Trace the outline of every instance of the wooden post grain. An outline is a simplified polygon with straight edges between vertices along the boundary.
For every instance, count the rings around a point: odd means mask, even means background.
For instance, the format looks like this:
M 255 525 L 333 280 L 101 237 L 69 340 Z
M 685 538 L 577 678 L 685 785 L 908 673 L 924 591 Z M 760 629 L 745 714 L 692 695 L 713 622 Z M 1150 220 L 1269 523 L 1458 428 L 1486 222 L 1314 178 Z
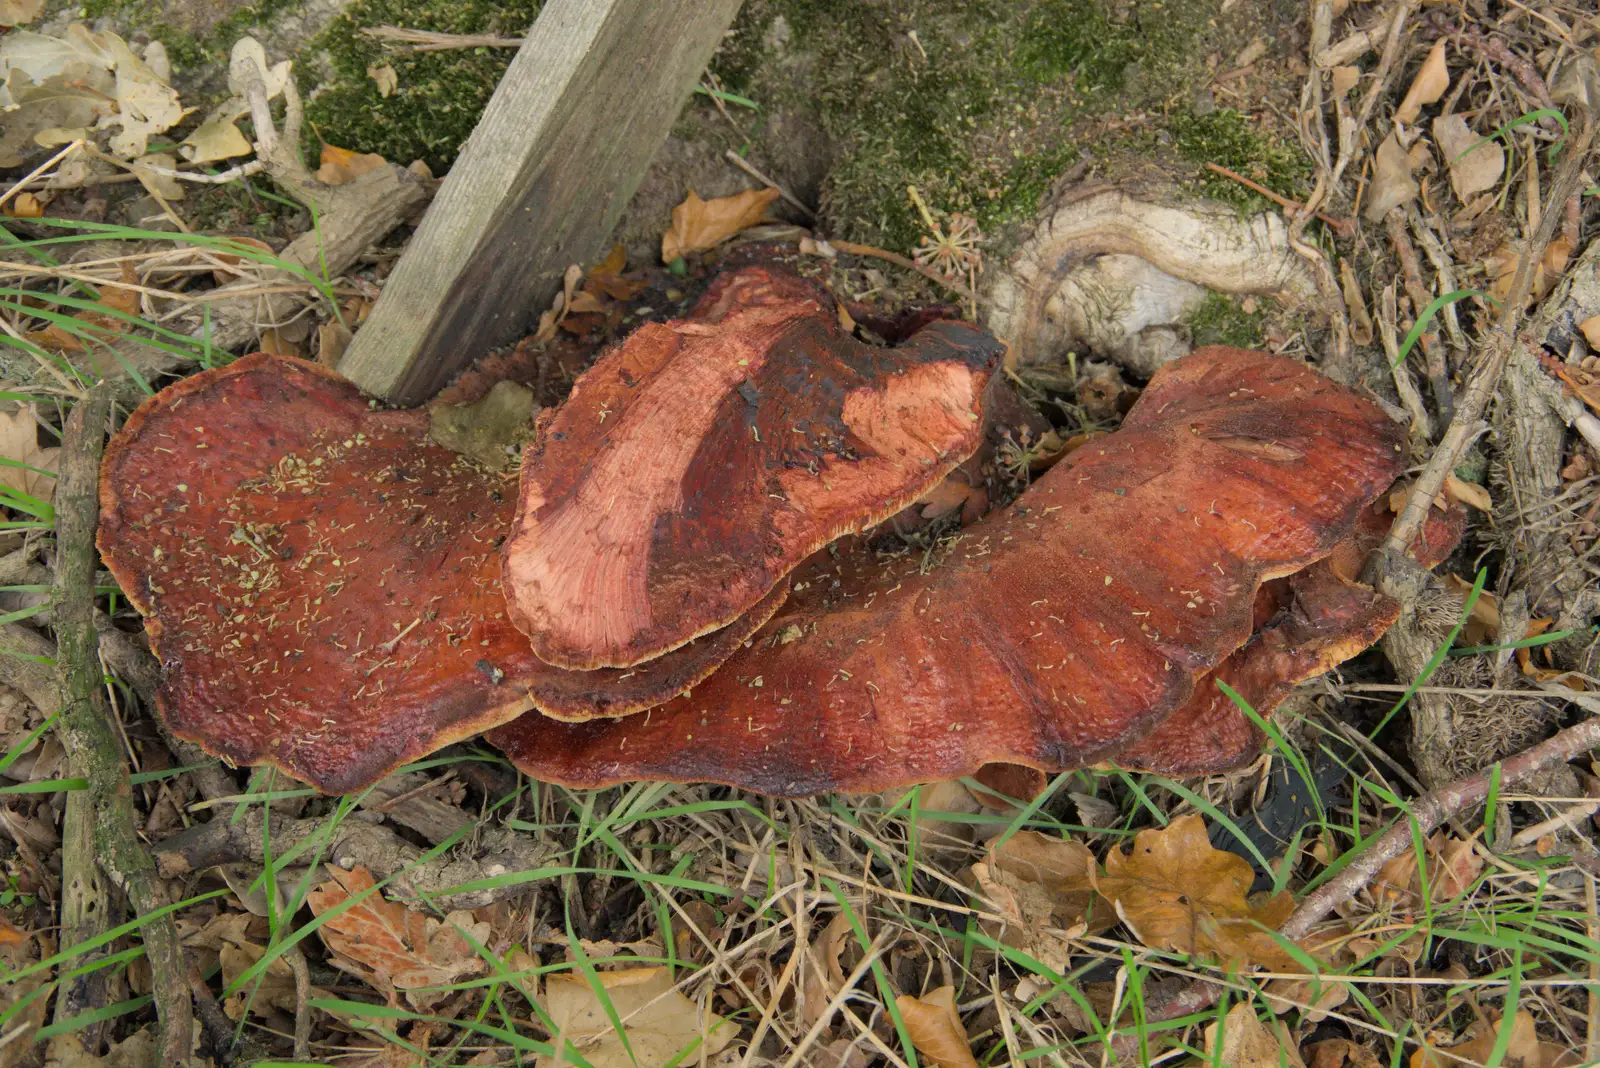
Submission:
M 597 259 L 609 234 L 739 7 L 739 0 L 548 0 L 388 282 L 377 305 L 343 357 L 339 370 L 363 389 L 396 404 L 415 404 L 427 398 L 474 357 L 518 338 L 558 289 L 565 266 Z

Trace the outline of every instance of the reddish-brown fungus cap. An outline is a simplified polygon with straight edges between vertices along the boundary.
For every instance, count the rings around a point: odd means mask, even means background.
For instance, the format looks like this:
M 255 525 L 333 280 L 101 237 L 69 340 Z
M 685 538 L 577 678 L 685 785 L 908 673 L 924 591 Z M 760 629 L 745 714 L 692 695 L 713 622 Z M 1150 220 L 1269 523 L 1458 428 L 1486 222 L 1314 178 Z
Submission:
M 519 766 L 538 777 L 586 787 L 639 778 L 719 781 L 777 794 L 879 789 L 971 773 L 984 762 L 1004 761 L 1053 771 L 1083 765 L 1130 745 L 1191 701 L 1197 683 L 1250 639 L 1257 590 L 1265 580 L 1291 575 L 1330 553 L 1403 466 L 1402 433 L 1375 405 L 1290 359 L 1213 347 L 1198 351 L 1159 372 L 1119 431 L 1075 451 L 1007 509 L 973 526 L 934 571 L 919 575 L 920 558 L 881 566 L 854 553 L 828 568 L 796 574 L 791 602 L 751 644 L 701 687 L 641 718 L 568 726 L 530 715 L 489 735 Z
M 1190 700 L 1149 735 L 1113 755 L 1111 761 L 1126 768 L 1179 776 L 1220 772 L 1249 763 L 1260 753 L 1265 733 L 1215 682 L 1227 683 L 1261 718 L 1270 714 L 1298 684 L 1322 674 L 1374 644 L 1400 616 L 1400 603 L 1355 581 L 1366 556 L 1383 540 L 1393 516 L 1378 505 L 1364 509 L 1355 530 L 1328 556 L 1295 575 L 1270 585 L 1281 587 L 1273 615 L 1209 677 L 1200 679 Z M 1459 504 L 1432 514 L 1412 548 L 1413 558 L 1420 567 L 1431 568 L 1447 557 L 1464 531 L 1466 514 Z
M 811 551 L 887 517 L 932 487 L 979 445 L 982 395 L 1003 346 L 966 323 L 935 321 L 894 349 L 862 345 L 841 329 L 833 302 L 820 287 L 780 271 L 749 267 L 720 278 L 689 320 L 644 325 L 579 378 L 567 403 L 541 420 L 536 443 L 525 455 L 519 509 L 505 552 L 506 589 L 512 616 L 543 660 L 566 668 L 623 667 L 653 658 L 744 614 Z
M 567 672 L 539 662 L 509 621 L 500 584 L 499 544 L 515 508 L 511 484 L 428 442 L 424 411 L 375 411 L 353 386 L 310 363 L 254 356 L 184 380 L 141 405 L 108 449 L 101 477 L 100 551 L 129 598 L 147 618 L 147 631 L 165 670 L 159 705 L 171 730 L 238 764 L 271 763 L 327 792 L 361 788 L 403 763 L 537 706 L 565 715 L 621 714 L 657 704 L 703 679 L 784 601 L 782 584 L 741 621 L 635 671 Z

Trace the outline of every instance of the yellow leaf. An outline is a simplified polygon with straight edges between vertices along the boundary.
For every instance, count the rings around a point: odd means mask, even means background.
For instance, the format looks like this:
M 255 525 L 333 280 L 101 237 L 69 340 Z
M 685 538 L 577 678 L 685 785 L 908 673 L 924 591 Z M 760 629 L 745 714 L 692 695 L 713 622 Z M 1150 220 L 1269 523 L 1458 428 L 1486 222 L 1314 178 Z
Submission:
M 1294 968 L 1296 963 L 1269 932 L 1279 926 L 1293 910 L 1293 897 L 1285 891 L 1256 907 L 1246 898 L 1254 876 L 1250 865 L 1240 856 L 1211 847 L 1203 820 L 1195 813 L 1175 818 L 1167 827 L 1140 831 L 1129 855 L 1115 848 L 1105 858 L 1105 874 L 1094 878 L 1095 889 L 1113 902 L 1118 914 L 1145 945 L 1227 962 L 1255 964 L 1284 971 Z
M 749 190 L 730 196 L 704 201 L 691 190 L 686 199 L 672 210 L 672 225 L 662 238 L 662 261 L 668 263 L 688 253 L 706 250 L 764 219 L 767 207 L 780 195 L 776 189 Z
M 1297 1046 L 1281 1023 L 1276 1021 L 1272 1029 L 1261 1023 L 1247 1003 L 1233 1006 L 1222 1021 L 1208 1025 L 1206 1029 L 1206 1050 L 1216 1063 L 1237 1068 L 1305 1068 Z
M 712 1058 L 737 1036 L 738 1025 L 696 1005 L 674 987 L 671 972 L 665 967 L 645 967 L 595 973 L 611 1009 L 622 1022 L 627 1045 L 616 1032 L 606 1008 L 586 975 L 557 973 L 547 981 L 545 1005 L 556 1030 L 551 1042 L 570 1042 L 593 1068 L 641 1068 L 675 1063 L 693 1065 Z M 539 1056 L 537 1068 L 554 1068 L 575 1063 L 569 1058 Z
M 369 153 L 363 154 L 324 143 L 321 150 L 320 165 L 314 176 L 319 181 L 329 185 L 341 185 L 354 181 L 362 175 L 386 165 L 387 161 L 381 155 Z
M 946 985 L 921 998 L 905 994 L 897 997 L 896 1004 L 912 1042 L 918 1052 L 939 1068 L 977 1068 L 977 1063 L 971 1052 L 966 1033 L 954 1006 L 954 987 Z
M 1446 61 L 1446 40 L 1441 39 L 1433 46 L 1414 79 L 1395 115 L 1396 121 L 1408 124 L 1415 122 L 1423 106 L 1437 102 L 1449 87 L 1449 78 Z
M 0 412 L 0 457 L 49 472 L 56 472 L 59 462 L 59 448 L 41 448 L 38 444 L 38 422 L 32 405 L 10 412 Z M 46 502 L 53 500 L 56 478 L 22 467 L 0 464 L 0 484 Z
M 9 27 L 30 22 L 38 16 L 44 7 L 44 0 L 0 0 L 0 26 Z
M 1468 506 L 1487 513 L 1493 510 L 1492 499 L 1487 489 L 1478 484 L 1461 479 L 1453 475 L 1447 475 L 1444 486 L 1444 492 L 1450 497 Z

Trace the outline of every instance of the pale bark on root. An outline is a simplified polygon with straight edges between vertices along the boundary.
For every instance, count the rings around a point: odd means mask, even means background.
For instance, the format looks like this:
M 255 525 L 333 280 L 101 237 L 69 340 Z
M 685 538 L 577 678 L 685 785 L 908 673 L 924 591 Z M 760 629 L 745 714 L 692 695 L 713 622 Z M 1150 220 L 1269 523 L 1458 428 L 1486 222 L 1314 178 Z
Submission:
M 144 918 L 168 904 L 150 857 L 137 835 L 132 791 L 121 755 L 121 742 L 107 715 L 93 603 L 95 570 L 94 535 L 98 517 L 98 470 L 110 404 L 110 386 L 101 382 L 73 410 L 64 429 L 62 459 L 55 501 L 58 554 L 55 599 L 56 662 L 60 694 L 57 732 L 68 755 L 71 773 L 86 780 L 80 818 L 92 822 L 87 858 L 77 838 L 65 841 L 63 883 L 93 894 L 93 880 L 65 864 L 96 866 L 125 895 L 136 914 Z M 191 1064 L 192 1016 L 183 951 L 171 915 L 145 919 L 142 932 L 162 1034 L 163 1063 L 175 1067 Z
M 1107 351 L 1147 375 L 1165 347 L 1157 342 L 1146 355 L 1136 341 L 1145 329 L 1173 326 L 1188 301 L 1199 299 L 1205 289 L 1234 294 L 1260 294 L 1293 305 L 1319 300 L 1318 280 L 1289 242 L 1288 226 L 1275 212 L 1242 219 L 1233 208 L 1202 203 L 1182 206 L 1146 201 L 1127 192 L 1102 186 L 1079 191 L 1063 200 L 990 285 L 987 327 L 1010 342 L 1024 364 L 1080 344 Z M 1108 274 L 1106 262 L 1118 268 Z

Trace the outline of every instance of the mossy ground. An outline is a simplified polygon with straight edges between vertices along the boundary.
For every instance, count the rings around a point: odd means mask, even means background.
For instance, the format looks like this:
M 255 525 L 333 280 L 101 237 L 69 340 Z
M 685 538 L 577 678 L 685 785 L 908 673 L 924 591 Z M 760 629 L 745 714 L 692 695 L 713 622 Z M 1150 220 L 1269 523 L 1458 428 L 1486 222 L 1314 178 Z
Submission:
M 1291 196 L 1301 189 L 1306 171 L 1297 149 L 1264 129 L 1254 115 L 1224 108 L 1203 113 L 1194 107 L 1194 88 L 1208 80 L 1206 57 L 1231 52 L 1245 35 L 1297 17 L 1278 0 L 1221 17 L 1213 0 L 931 0 L 748 0 L 711 68 L 722 85 L 757 102 L 760 112 L 737 110 L 758 155 L 783 158 L 762 141 L 788 136 L 785 123 L 766 121 L 778 111 L 798 116 L 825 134 L 831 162 L 819 192 L 825 229 L 904 252 L 917 244 L 925 229 L 906 191 L 913 185 L 936 211 L 972 214 L 988 237 L 990 252 L 1004 252 L 1009 235 L 1033 217 L 1043 196 L 1076 161 L 1133 155 L 1166 158 L 1200 191 L 1253 210 L 1266 202 L 1198 165 L 1213 160 Z M 294 57 L 308 113 L 306 150 L 314 157 L 319 139 L 404 163 L 419 158 L 440 174 L 455 160 L 513 53 L 487 48 L 424 53 L 384 45 L 360 32 L 384 24 L 446 33 L 520 35 L 536 16 L 542 0 L 354 0 Z M 188 4 L 227 12 L 200 36 L 184 35 L 137 0 L 90 0 L 90 13 L 114 12 L 164 40 L 180 64 L 223 62 L 235 38 L 317 0 L 184 0 Z M 367 70 L 387 63 L 397 72 L 399 89 L 384 98 Z M 719 122 L 702 96 L 694 106 Z M 682 137 L 707 124 L 679 124 Z

